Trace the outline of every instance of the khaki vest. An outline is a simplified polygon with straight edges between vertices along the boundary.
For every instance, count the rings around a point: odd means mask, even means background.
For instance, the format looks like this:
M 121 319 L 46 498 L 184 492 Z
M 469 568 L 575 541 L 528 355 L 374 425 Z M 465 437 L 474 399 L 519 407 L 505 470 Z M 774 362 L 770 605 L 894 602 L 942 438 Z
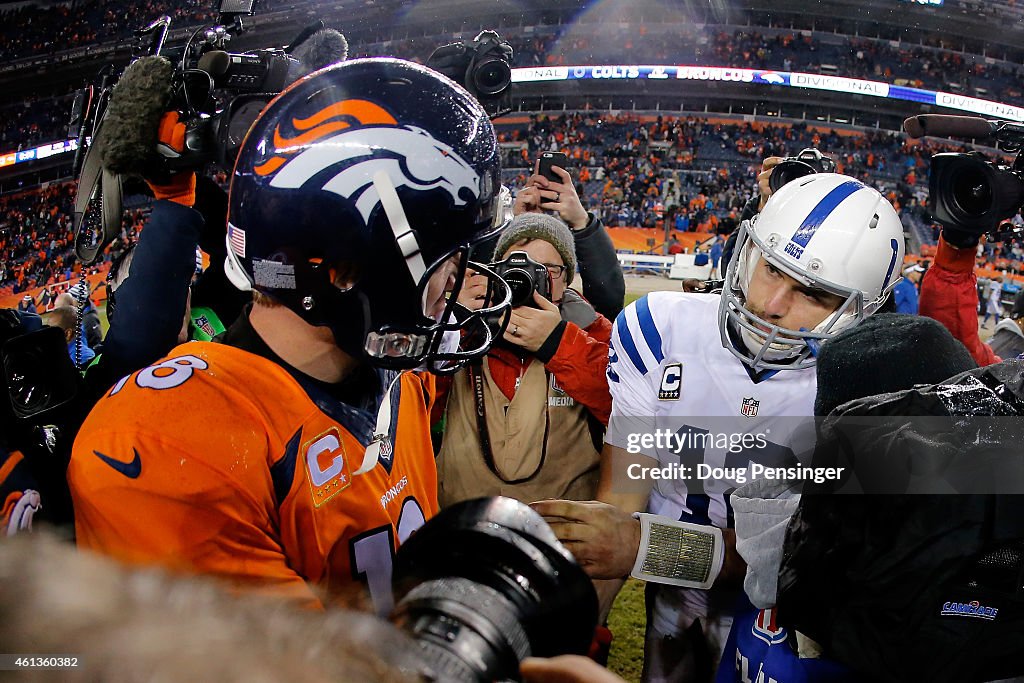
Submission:
M 560 389 L 539 361 L 534 360 L 527 365 L 514 397 L 510 402 L 494 381 L 486 358 L 477 371 L 482 370 L 485 412 L 495 467 L 504 479 L 511 481 L 527 477 L 540 466 L 545 428 L 545 409 L 550 417 L 545 461 L 536 474 L 528 481 L 513 485 L 506 483 L 489 469 L 482 454 L 471 373 L 466 369 L 455 376 L 448 401 L 445 435 L 438 460 L 439 502 L 442 507 L 464 500 L 485 496 L 507 496 L 527 503 L 548 498 L 591 500 L 596 494 L 599 472 L 599 452 L 595 449 L 588 422 L 588 411 Z

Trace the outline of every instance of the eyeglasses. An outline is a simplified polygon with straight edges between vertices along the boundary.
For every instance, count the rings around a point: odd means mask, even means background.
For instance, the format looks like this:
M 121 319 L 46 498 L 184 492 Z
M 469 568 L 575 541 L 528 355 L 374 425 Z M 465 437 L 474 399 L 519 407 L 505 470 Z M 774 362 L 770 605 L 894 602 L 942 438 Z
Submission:
M 549 273 L 553 278 L 557 278 L 561 276 L 567 269 L 567 267 L 563 265 L 547 264 L 546 263 L 542 265 L 544 265 L 547 269 Z

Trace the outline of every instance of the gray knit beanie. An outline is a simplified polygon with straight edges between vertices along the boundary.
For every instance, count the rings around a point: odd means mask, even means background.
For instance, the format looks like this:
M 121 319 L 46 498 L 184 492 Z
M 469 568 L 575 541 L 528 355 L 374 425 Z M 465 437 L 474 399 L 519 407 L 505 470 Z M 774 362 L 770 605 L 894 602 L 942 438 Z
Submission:
M 514 218 L 500 236 L 495 247 L 494 259 L 500 259 L 513 245 L 523 241 L 537 239 L 545 241 L 555 247 L 567 268 L 567 281 L 571 282 L 576 273 L 577 259 L 572 234 L 564 222 L 551 215 L 539 213 L 522 213 Z

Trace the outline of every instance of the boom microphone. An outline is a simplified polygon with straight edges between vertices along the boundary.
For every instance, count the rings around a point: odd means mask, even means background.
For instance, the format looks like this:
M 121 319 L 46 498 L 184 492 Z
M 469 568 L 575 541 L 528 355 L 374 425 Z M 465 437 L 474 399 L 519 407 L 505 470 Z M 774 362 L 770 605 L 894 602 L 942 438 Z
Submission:
M 903 127 L 905 132 L 912 138 L 918 138 L 926 136 L 947 137 L 954 137 L 978 139 L 991 137 L 996 132 L 998 124 L 979 117 L 971 116 L 937 115 L 926 114 L 908 118 L 904 122 Z
M 230 65 L 230 58 L 227 52 L 220 50 L 211 50 L 200 57 L 197 64 L 197 68 L 207 73 L 215 80 L 227 72 Z
M 100 133 L 100 151 L 103 167 L 111 173 L 120 174 L 130 173 L 143 174 L 153 157 L 158 140 L 158 130 L 160 119 L 168 108 L 171 97 L 170 84 L 172 80 L 173 66 L 166 58 L 155 56 L 145 56 L 130 65 L 113 90 Z
M 348 43 L 343 34 L 334 29 L 326 28 L 317 31 L 297 45 L 292 52 L 292 56 L 299 60 L 306 70 L 300 75 L 304 75 L 320 69 L 334 63 L 346 60 L 348 55 Z

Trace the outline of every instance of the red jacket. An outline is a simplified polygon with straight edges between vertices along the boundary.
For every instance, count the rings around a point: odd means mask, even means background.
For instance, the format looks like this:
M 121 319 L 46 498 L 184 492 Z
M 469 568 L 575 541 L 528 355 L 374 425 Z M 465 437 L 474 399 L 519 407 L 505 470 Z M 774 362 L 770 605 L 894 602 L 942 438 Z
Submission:
M 932 266 L 925 274 L 921 283 L 919 301 L 919 314 L 933 318 L 944 326 L 965 345 L 980 367 L 1002 361 L 991 348 L 980 339 L 977 312 L 978 298 L 976 277 L 974 272 L 976 249 L 972 248 L 959 249 L 947 243 L 940 235 L 937 253 Z
M 560 387 L 571 397 L 586 407 L 593 416 L 606 426 L 610 415 L 611 401 L 606 374 L 612 322 L 598 313 L 597 318 L 584 330 L 569 321 L 555 330 L 556 335 L 561 328 L 562 335 L 554 355 L 545 362 L 546 369 L 553 374 Z M 522 359 L 513 351 L 503 347 L 492 349 L 487 357 L 491 374 L 504 394 L 510 399 L 514 396 L 517 380 L 523 375 L 528 364 L 543 358 L 530 356 Z
M 537 354 L 522 358 L 512 350 L 504 347 L 492 347 L 487 357 L 491 374 L 504 394 L 510 399 L 514 396 L 517 380 L 523 375 L 528 364 L 538 360 L 545 363 L 546 369 L 553 374 L 560 387 L 571 397 L 586 407 L 593 416 L 606 426 L 610 415 L 611 399 L 606 376 L 610 340 L 613 324 L 598 312 L 594 321 L 584 329 L 571 322 L 563 321 L 551 335 L 561 335 L 554 353 L 550 358 L 543 358 L 543 347 Z M 433 418 L 435 423 L 440 419 L 451 385 L 451 380 L 442 376 L 438 382 Z

